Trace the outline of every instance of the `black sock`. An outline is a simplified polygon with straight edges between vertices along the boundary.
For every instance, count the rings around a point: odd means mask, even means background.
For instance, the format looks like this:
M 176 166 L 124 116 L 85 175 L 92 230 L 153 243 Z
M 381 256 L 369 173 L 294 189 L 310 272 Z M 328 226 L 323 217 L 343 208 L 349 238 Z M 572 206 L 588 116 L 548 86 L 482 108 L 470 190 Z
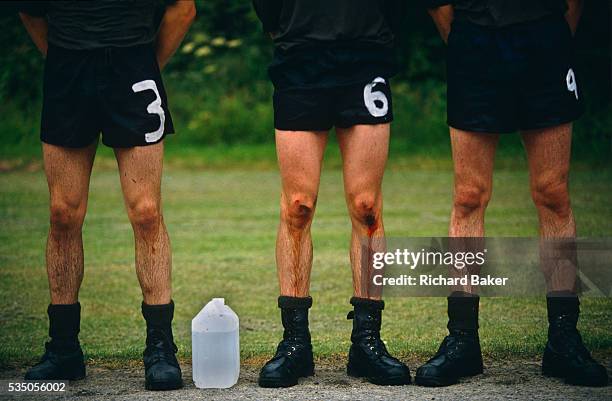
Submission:
M 311 296 L 303 297 L 278 296 L 278 308 L 295 309 L 307 309 L 311 308 L 313 301 Z
M 383 310 L 385 305 L 384 300 L 377 300 L 366 298 L 352 297 L 350 300 L 350 304 L 356 308 L 361 307 L 370 308 L 378 310 Z
M 147 335 L 151 331 L 160 330 L 167 334 L 172 342 L 173 341 L 172 328 L 171 328 L 174 312 L 174 302 L 171 300 L 169 304 L 155 305 L 148 305 L 143 302 L 141 307 L 143 316 L 146 322 L 147 328 Z M 149 334 L 147 336 L 147 341 L 149 341 Z
M 448 304 L 448 315 L 449 319 L 447 327 L 448 327 L 449 331 L 458 330 L 470 332 L 477 335 L 478 327 L 479 296 L 477 295 L 459 291 L 455 291 L 447 298 Z
M 79 346 L 78 335 L 80 331 L 80 317 L 81 307 L 79 302 L 72 304 L 59 304 L 55 305 L 51 304 L 48 307 L 47 312 L 49 319 L 49 336 L 51 339 L 51 345 L 62 348 L 75 348 Z
M 554 291 L 547 293 L 547 309 L 549 322 L 553 319 L 560 316 L 578 316 L 580 303 L 576 294 L 569 291 Z

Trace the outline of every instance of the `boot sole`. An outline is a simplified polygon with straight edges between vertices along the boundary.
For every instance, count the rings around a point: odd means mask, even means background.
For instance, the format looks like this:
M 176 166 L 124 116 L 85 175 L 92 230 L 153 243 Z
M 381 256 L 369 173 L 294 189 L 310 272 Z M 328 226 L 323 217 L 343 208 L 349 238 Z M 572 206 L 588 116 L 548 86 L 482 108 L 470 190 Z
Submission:
M 444 387 L 456 384 L 458 383 L 460 378 L 471 377 L 476 376 L 483 373 L 483 368 L 477 368 L 458 377 L 452 377 L 428 376 L 415 376 L 415 384 L 426 387 Z
M 76 373 L 69 375 L 60 376 L 54 377 L 28 377 L 28 371 L 24 377 L 24 380 L 29 381 L 33 381 L 56 380 L 62 380 L 75 381 L 82 380 L 86 378 L 86 371 L 84 366 L 80 372 L 80 370 Z
M 298 384 L 300 378 L 304 378 L 314 376 L 314 368 L 310 371 L 299 375 L 293 380 L 285 380 L 262 378 L 260 377 L 258 380 L 258 386 L 265 388 L 285 388 L 294 386 Z
M 542 374 L 547 377 L 559 378 L 563 379 L 566 384 L 581 386 L 594 387 L 602 387 L 607 386 L 609 379 L 606 377 L 599 380 L 581 380 L 573 377 L 568 374 L 564 369 L 546 365 L 542 365 Z
M 444 387 L 456 384 L 458 383 L 458 379 L 454 378 L 448 379 L 437 377 L 433 377 L 415 376 L 415 384 L 420 386 L 429 387 Z
M 71 378 L 67 378 L 67 380 L 74 381 L 82 380 L 86 378 L 86 375 L 84 374 L 76 376 L 75 376 Z
M 384 385 L 393 386 L 406 385 L 411 383 L 411 376 L 402 376 L 380 377 L 369 377 L 366 373 L 362 372 L 357 369 L 353 368 L 349 365 L 347 365 L 347 375 L 351 377 L 358 378 L 365 378 L 369 382 L 376 385 Z
M 157 391 L 162 391 L 175 390 L 179 389 L 183 387 L 183 382 L 181 379 L 180 381 L 174 382 L 145 382 L 145 388 L 146 390 Z

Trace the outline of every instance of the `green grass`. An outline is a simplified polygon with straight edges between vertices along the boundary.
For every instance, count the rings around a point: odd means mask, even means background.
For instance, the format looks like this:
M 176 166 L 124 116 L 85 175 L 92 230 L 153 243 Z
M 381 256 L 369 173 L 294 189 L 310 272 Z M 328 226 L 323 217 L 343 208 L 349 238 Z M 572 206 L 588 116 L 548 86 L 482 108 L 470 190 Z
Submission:
M 201 170 L 188 167 L 170 153 L 164 180 L 164 211 L 173 246 L 174 298 L 177 306 L 174 327 L 182 358 L 190 356 L 190 320 L 211 297 L 224 297 L 240 317 L 242 356 L 257 363 L 272 353 L 282 331 L 276 302 L 277 290 L 274 249 L 278 212 L 279 176 L 274 169 Z M 121 198 L 118 176 L 107 156 L 96 161 L 84 234 L 86 272 L 81 294 L 83 309 L 81 339 L 90 360 L 103 363 L 141 359 L 145 325 L 140 314 L 140 293 L 133 267 L 133 239 Z M 14 171 L 0 174 L 0 339 L 0 365 L 23 365 L 39 357 L 46 334 L 48 293 L 44 262 L 44 250 L 48 221 L 46 185 L 41 171 Z M 351 294 L 351 276 L 348 260 L 349 225 L 344 204 L 340 172 L 326 164 L 313 231 L 315 251 L 311 292 L 315 301 L 310 317 L 315 353 L 322 358 L 337 358 L 348 350 L 351 321 L 345 320 Z M 410 162 L 393 161 L 385 180 L 385 225 L 389 236 L 445 236 L 447 228 L 452 181 L 447 162 L 415 158 Z M 515 355 L 534 357 L 545 342 L 545 307 L 543 299 L 494 298 L 481 301 L 481 339 L 484 352 L 491 356 Z M 404 357 L 425 357 L 434 352 L 445 331 L 445 298 L 388 298 L 384 317 L 383 334 L 392 352 Z M 537 220 L 527 187 L 527 174 L 524 168 L 496 171 L 494 195 L 487 216 L 488 236 L 537 236 Z M 572 196 L 581 236 L 610 236 L 612 232 L 612 171 L 608 169 L 593 171 L 579 169 L 572 174 Z M 612 351 L 611 303 L 609 299 L 584 299 L 581 326 L 585 341 L 592 349 L 607 353 Z

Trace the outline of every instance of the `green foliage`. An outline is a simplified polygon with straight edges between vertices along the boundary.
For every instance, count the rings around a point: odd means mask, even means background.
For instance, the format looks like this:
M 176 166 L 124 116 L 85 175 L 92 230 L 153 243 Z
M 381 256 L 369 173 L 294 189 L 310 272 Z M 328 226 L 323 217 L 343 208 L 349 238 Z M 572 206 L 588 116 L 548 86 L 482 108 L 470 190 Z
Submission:
M 174 123 L 179 134 L 169 142 L 170 146 L 260 144 L 273 142 L 272 87 L 268 80 L 266 67 L 272 56 L 273 45 L 262 29 L 249 1 L 231 2 L 216 0 L 197 2 L 198 16 L 185 40 L 164 72 Z M 446 50 L 426 12 L 415 5 L 395 15 L 397 54 L 400 73 L 392 80 L 395 121 L 393 126 L 392 153 L 448 155 L 449 147 L 446 123 L 445 74 Z M 27 35 L 15 12 L 5 8 L 0 18 L 3 28 L 0 34 L 0 57 L 2 64 L 0 71 L 0 134 L 4 140 L 0 143 L 0 157 L 9 158 L 32 153 L 27 149 L 37 149 L 43 61 Z M 609 162 L 612 151 L 612 118 L 610 114 L 610 77 L 608 4 L 602 0 L 595 0 L 586 4 L 584 18 L 576 39 L 577 71 L 587 111 L 575 126 L 574 157 L 587 161 Z M 516 155 L 523 153 L 518 136 L 509 136 L 502 140 L 501 154 Z

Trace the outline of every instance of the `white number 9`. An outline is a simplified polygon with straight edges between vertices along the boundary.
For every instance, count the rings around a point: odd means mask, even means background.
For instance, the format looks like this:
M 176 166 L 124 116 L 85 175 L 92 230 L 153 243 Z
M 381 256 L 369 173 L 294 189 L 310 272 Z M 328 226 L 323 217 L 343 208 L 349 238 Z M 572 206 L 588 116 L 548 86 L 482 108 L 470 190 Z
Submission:
M 577 100 L 578 98 L 578 89 L 573 69 L 570 68 L 566 76 L 566 82 L 568 91 L 573 92 Z
M 156 96 L 155 100 L 147 106 L 147 112 L 150 114 L 155 114 L 159 116 L 160 120 L 160 125 L 158 129 L 152 132 L 145 133 L 145 141 L 149 143 L 156 142 L 163 136 L 165 121 L 165 114 L 163 109 L 160 95 L 155 81 L 151 80 L 145 80 L 133 84 L 132 89 L 135 94 L 146 90 L 152 90 Z
M 388 112 L 388 100 L 386 96 L 383 92 L 379 91 L 372 91 L 374 85 L 379 84 L 386 84 L 386 81 L 380 77 L 376 77 L 372 82 L 367 84 L 364 88 L 363 96 L 365 105 L 371 115 L 375 117 L 381 117 L 385 116 Z M 376 101 L 382 103 L 382 105 L 377 105 Z

